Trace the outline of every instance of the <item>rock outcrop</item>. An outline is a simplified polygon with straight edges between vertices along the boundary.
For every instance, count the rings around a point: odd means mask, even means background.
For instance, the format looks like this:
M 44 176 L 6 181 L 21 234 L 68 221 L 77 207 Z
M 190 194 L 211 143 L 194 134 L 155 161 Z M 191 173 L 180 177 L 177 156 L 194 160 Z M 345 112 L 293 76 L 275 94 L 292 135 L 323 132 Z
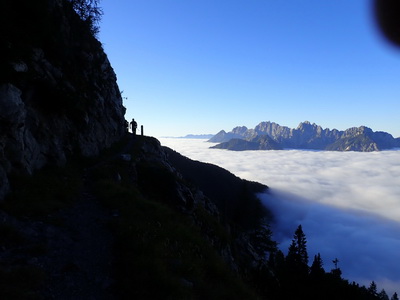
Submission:
M 46 0 L 39 3 L 17 3 L 13 1 L 6 1 L 1 6 L 2 27 L 1 32 L 2 40 L 0 46 L 4 54 L 0 60 L 1 73 L 0 84 L 0 200 L 4 197 L 9 188 L 8 173 L 30 173 L 48 164 L 63 165 L 69 156 L 93 156 L 120 139 L 126 133 L 124 116 L 125 112 L 120 92 L 116 82 L 116 76 L 100 43 L 92 34 L 85 22 L 79 18 L 68 1 L 54 0 Z

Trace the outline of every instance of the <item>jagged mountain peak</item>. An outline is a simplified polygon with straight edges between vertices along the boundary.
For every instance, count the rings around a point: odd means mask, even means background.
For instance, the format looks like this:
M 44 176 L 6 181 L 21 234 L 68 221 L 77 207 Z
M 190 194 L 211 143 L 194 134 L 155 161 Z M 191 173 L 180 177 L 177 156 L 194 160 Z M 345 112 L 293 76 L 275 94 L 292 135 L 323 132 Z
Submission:
M 348 136 L 357 135 L 366 134 L 366 135 L 374 133 L 372 132 L 374 131 L 370 128 L 365 126 L 361 126 L 359 127 L 353 127 L 345 130 L 343 134 L 345 135 L 343 136 Z
M 316 124 L 314 123 L 311 124 L 311 122 L 306 120 L 307 121 L 301 122 L 299 123 L 298 127 L 307 126 L 307 125 L 310 126 L 316 126 Z
M 317 128 L 321 128 L 322 130 L 322 127 L 314 123 L 312 123 L 308 121 L 303 121 L 305 122 L 301 122 L 296 129 L 299 130 L 316 130 Z
M 245 126 L 238 126 L 232 129 L 232 131 L 233 133 L 238 134 L 243 134 L 249 129 Z

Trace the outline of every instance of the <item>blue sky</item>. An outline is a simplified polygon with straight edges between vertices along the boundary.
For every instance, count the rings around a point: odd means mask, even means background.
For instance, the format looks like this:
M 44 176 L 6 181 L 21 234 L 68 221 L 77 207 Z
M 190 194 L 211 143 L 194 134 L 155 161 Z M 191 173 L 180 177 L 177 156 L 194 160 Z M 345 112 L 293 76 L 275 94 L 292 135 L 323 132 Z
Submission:
M 123 93 L 127 119 L 135 118 L 145 129 L 145 134 L 153 136 L 180 136 L 188 134 L 216 133 L 222 129 L 229 131 L 235 126 L 242 125 L 252 128 L 262 121 L 272 121 L 291 127 L 297 127 L 298 123 L 307 120 L 314 122 L 326 128 L 343 130 L 350 127 L 364 125 L 376 130 L 386 131 L 400 138 L 400 52 L 384 41 L 375 28 L 370 1 L 364 0 L 307 1 L 289 0 L 285 1 L 267 0 L 133 0 L 105 1 L 100 3 L 104 12 L 99 37 L 117 75 L 119 86 Z

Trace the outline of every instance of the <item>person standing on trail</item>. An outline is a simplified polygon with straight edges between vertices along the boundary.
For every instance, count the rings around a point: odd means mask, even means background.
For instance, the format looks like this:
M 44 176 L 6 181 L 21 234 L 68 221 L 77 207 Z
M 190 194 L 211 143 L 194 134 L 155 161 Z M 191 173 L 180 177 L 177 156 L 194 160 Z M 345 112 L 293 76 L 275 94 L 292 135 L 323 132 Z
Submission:
M 130 121 L 131 128 L 133 135 L 136 135 L 137 123 L 133 118 L 131 122 Z

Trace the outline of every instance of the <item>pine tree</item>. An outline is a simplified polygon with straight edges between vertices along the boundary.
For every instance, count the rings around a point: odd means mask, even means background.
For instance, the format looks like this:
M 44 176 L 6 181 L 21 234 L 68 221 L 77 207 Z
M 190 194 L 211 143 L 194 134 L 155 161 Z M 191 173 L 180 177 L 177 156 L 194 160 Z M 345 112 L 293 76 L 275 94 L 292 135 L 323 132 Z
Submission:
M 395 292 L 391 298 L 391 300 L 399 300 L 397 293 Z
M 372 296 L 377 296 L 377 286 L 375 282 L 373 281 L 372 281 L 368 289 L 369 294 L 374 295 Z
M 269 253 L 275 253 L 277 249 L 277 247 L 276 243 L 272 239 L 272 232 L 270 229 L 269 225 L 265 222 L 264 221 L 261 225 L 250 234 L 250 238 L 254 247 L 254 249 L 260 257 L 264 257 Z
M 306 237 L 302 229 L 302 225 L 299 225 L 295 232 L 292 242 L 289 248 L 288 254 L 286 259 L 287 263 L 287 267 L 292 271 L 301 275 L 308 275 L 308 256 L 306 244 L 307 244 Z
M 310 276 L 312 279 L 316 279 L 320 278 L 325 274 L 325 270 L 323 268 L 323 262 L 321 258 L 320 253 L 318 253 L 318 254 L 314 256 L 314 260 L 311 266 L 310 271 Z
M 389 300 L 389 298 L 385 290 L 383 288 L 379 294 L 378 292 L 378 299 L 383 300 Z
M 307 244 L 306 237 L 302 229 L 302 225 L 299 225 L 295 232 L 292 242 L 289 248 L 288 257 L 292 258 L 298 263 L 307 265 L 308 263 L 308 256 L 306 244 Z

